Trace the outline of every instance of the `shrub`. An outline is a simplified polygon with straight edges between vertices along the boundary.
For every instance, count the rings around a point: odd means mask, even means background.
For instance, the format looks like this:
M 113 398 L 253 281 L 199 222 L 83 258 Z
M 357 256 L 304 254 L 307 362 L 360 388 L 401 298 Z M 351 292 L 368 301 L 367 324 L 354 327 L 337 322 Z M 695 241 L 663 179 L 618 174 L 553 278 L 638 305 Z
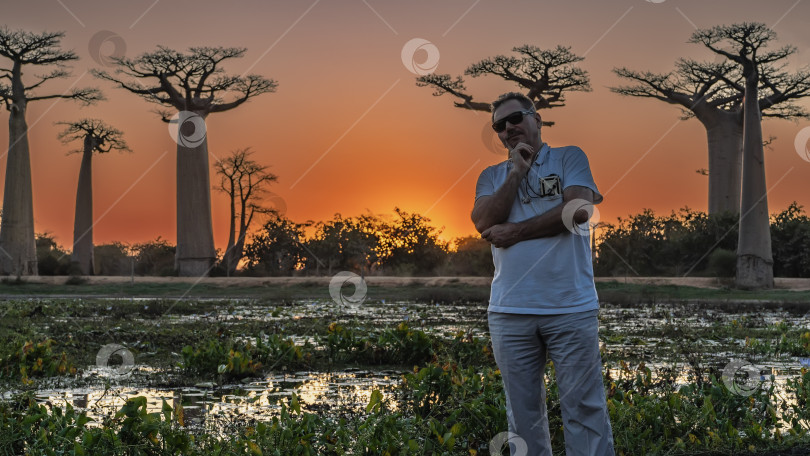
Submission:
M 734 277 L 736 273 L 736 268 L 737 256 L 735 252 L 727 249 L 716 249 L 709 255 L 708 262 L 707 272 L 717 277 Z
M 46 233 L 36 234 L 36 250 L 38 271 L 39 275 L 67 275 L 70 270 L 70 253 L 56 243 L 53 235 Z
M 175 275 L 175 257 L 176 247 L 168 242 L 159 237 L 152 241 L 136 244 L 132 247 L 135 257 L 135 273 L 139 275 L 162 276 L 168 276 Z
M 20 379 L 23 384 L 32 384 L 30 377 L 48 377 L 62 375 L 74 374 L 76 370 L 72 363 L 67 357 L 66 353 L 57 354 L 52 350 L 53 340 L 48 339 L 37 343 L 26 341 L 22 346 L 4 359 L 0 361 L 0 376 Z

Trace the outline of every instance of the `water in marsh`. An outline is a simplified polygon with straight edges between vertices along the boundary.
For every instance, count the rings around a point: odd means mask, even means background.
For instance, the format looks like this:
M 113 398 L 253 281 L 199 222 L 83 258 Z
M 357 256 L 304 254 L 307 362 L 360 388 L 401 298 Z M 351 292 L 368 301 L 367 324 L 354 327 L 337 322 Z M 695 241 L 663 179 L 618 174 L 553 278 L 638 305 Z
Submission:
M 317 344 L 316 334 L 331 320 L 361 333 L 405 323 L 434 337 L 449 338 L 460 332 L 487 338 L 486 304 L 451 305 L 392 301 L 365 302 L 355 306 L 340 305 L 330 301 L 294 301 L 279 305 L 253 300 L 224 300 L 176 303 L 144 300 L 95 300 L 55 305 L 61 312 L 40 311 L 49 317 L 42 319 L 39 330 L 47 334 L 51 331 L 88 340 L 110 337 L 136 352 L 133 374 L 124 380 L 94 365 L 78 366 L 82 374 L 71 380 L 59 379 L 57 384 L 40 383 L 36 400 L 53 405 L 72 404 L 98 421 L 115 413 L 128 397 L 147 396 L 150 412 L 159 411 L 164 398 L 170 405 L 183 404 L 187 423 L 217 430 L 235 421 L 266 420 L 279 413 L 280 400 L 288 401 L 293 392 L 300 398 L 302 409 L 332 416 L 363 411 L 374 388 L 390 396 L 401 381 L 402 372 L 412 368 L 359 370 L 346 365 L 333 372 L 267 372 L 264 376 L 233 384 L 196 383 L 189 386 L 175 367 L 180 347 L 156 347 L 151 339 L 171 334 L 227 328 L 237 337 L 255 337 L 257 328 L 292 338 L 296 344 Z M 795 375 L 807 360 L 779 348 L 781 334 L 810 331 L 805 309 L 789 308 L 681 303 L 656 303 L 621 306 L 605 302 L 600 312 L 600 337 L 605 362 L 613 379 L 626 375 L 642 364 L 651 369 L 654 380 L 665 369 L 673 369 L 677 385 L 692 382 L 697 375 L 723 372 L 732 360 L 739 359 L 744 367 L 736 372 L 737 381 L 745 381 L 757 387 L 766 387 L 773 381 L 779 391 L 787 378 Z M 2 396 L 11 397 L 17 390 L 10 390 Z M 163 353 L 163 363 L 152 362 Z M 39 305 L 47 307 L 47 300 L 38 300 Z
M 39 390 L 36 395 L 36 402 L 50 406 L 64 406 L 68 404 L 78 410 L 84 410 L 95 422 L 100 423 L 106 418 L 114 416 L 129 397 L 146 396 L 148 413 L 160 412 L 164 400 L 174 408 L 182 404 L 185 426 L 217 432 L 226 429 L 230 424 L 266 420 L 279 414 L 282 399 L 287 405 L 293 392 L 297 395 L 302 411 L 323 414 L 345 414 L 362 412 L 369 401 L 371 392 L 376 389 L 388 396 L 398 383 L 401 373 L 394 371 L 364 371 L 351 369 L 343 372 L 300 372 L 272 375 L 262 379 L 252 379 L 243 383 L 219 385 L 209 382 L 186 387 L 163 387 L 137 386 L 119 383 L 108 388 L 95 386 L 51 388 Z M 93 375 L 116 378 L 116 373 L 101 368 L 93 368 Z

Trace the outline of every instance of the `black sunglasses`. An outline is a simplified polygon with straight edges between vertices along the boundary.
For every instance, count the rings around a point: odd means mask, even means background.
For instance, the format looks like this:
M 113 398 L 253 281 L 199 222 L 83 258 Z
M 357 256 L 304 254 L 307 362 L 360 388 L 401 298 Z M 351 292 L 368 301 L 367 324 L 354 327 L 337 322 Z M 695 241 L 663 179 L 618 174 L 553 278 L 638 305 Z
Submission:
M 523 121 L 523 116 L 528 115 L 532 115 L 536 112 L 532 110 L 522 110 L 514 112 L 503 118 L 493 123 L 492 127 L 494 131 L 499 133 L 504 131 L 506 127 L 506 122 L 516 125 Z

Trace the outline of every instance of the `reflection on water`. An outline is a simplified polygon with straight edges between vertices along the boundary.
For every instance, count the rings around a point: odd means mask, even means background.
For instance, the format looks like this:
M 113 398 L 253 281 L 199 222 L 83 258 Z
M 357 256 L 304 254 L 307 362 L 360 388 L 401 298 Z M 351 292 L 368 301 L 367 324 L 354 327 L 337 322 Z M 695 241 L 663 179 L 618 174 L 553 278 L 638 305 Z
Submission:
M 367 404 L 374 389 L 380 390 L 385 398 L 389 398 L 394 388 L 401 380 L 401 373 L 393 371 L 369 372 L 360 370 L 328 373 L 320 372 L 302 372 L 273 375 L 259 381 L 252 381 L 238 385 L 225 385 L 221 388 L 208 384 L 201 384 L 195 387 L 165 388 L 117 386 L 106 390 L 102 388 L 78 388 L 42 390 L 37 393 L 37 401 L 42 404 L 60 406 L 71 404 L 74 408 L 87 411 L 89 416 L 98 422 L 114 416 L 128 398 L 144 395 L 147 399 L 147 413 L 160 413 L 163 399 L 175 408 L 181 403 L 184 410 L 185 425 L 212 430 L 222 430 L 230 422 L 251 420 L 266 421 L 279 414 L 282 400 L 289 405 L 289 397 L 294 393 L 298 396 L 302 411 L 314 413 L 332 413 L 337 409 L 341 414 L 362 412 Z
M 331 301 L 306 301 L 295 301 L 293 305 L 271 306 L 248 303 L 240 304 L 238 308 L 224 303 L 220 308 L 197 314 L 173 315 L 162 315 L 160 323 L 173 324 L 203 321 L 217 322 L 240 321 L 246 320 L 264 322 L 299 320 L 310 318 L 321 318 L 327 315 L 333 321 L 343 324 L 361 324 L 369 322 L 376 326 L 385 326 L 408 322 L 411 327 L 433 332 L 456 332 L 460 330 L 471 331 L 477 335 L 484 335 L 486 327 L 486 304 L 472 305 L 434 304 L 392 301 L 366 302 L 360 306 L 341 305 Z M 145 324 L 151 320 L 135 319 Z
M 719 374 L 731 359 L 746 358 L 760 373 L 760 378 L 752 380 L 762 388 L 770 388 L 773 375 L 775 392 L 786 398 L 786 379 L 796 377 L 801 366 L 799 359 L 781 354 L 749 354 L 739 331 L 727 331 L 729 326 L 762 329 L 783 321 L 789 328 L 807 328 L 809 320 L 803 315 L 775 308 L 746 311 L 694 304 L 653 303 L 626 307 L 603 303 L 600 313 L 600 332 L 607 359 L 632 361 L 632 368 L 642 361 L 651 369 L 653 383 L 668 369 L 676 387 L 695 383 L 693 361 L 702 367 L 703 380 L 707 381 L 709 371 Z M 216 387 L 212 385 L 170 388 L 133 386 L 134 382 L 107 390 L 96 385 L 110 376 L 92 368 L 86 370 L 97 376 L 87 379 L 93 386 L 50 387 L 39 390 L 39 402 L 62 406 L 66 401 L 98 421 L 115 414 L 129 397 L 147 396 L 149 412 L 160 412 L 163 398 L 174 407 L 183 405 L 186 424 L 221 432 L 228 424 L 270 419 L 278 414 L 282 404 L 294 393 L 300 398 L 302 410 L 334 416 L 349 413 L 362 413 L 374 389 L 379 389 L 387 399 L 401 380 L 400 372 L 349 370 L 331 373 L 305 372 L 272 375 L 262 380 Z M 136 315 L 131 318 L 143 323 L 171 325 L 190 322 L 208 322 L 215 324 L 232 321 L 281 322 L 279 330 L 299 344 L 318 344 L 312 333 L 300 332 L 300 325 L 285 325 L 290 321 L 326 317 L 358 331 L 369 331 L 405 321 L 413 328 L 445 336 L 461 331 L 487 338 L 486 305 L 442 305 L 393 301 L 367 302 L 360 306 L 342 306 L 330 301 L 297 301 L 283 305 L 268 305 L 252 300 L 229 300 L 213 309 L 190 315 L 167 314 L 151 321 Z M 94 319 L 117 318 L 100 313 L 92 316 L 64 317 L 88 323 Z M 621 378 L 623 373 L 619 368 L 610 368 L 611 378 Z M 154 369 L 155 377 L 178 374 Z M 141 374 L 150 370 L 148 366 L 138 365 L 136 371 Z M 681 330 L 690 334 L 689 338 L 682 337 Z

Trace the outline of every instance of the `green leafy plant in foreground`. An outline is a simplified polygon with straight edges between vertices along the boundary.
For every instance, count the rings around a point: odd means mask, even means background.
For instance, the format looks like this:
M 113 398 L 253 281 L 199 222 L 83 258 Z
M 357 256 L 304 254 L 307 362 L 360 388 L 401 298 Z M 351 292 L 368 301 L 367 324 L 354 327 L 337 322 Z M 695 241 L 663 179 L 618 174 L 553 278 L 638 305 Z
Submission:
M 64 351 L 60 354 L 55 353 L 52 348 L 54 340 L 48 339 L 41 342 L 26 341 L 22 346 L 4 359 L 0 359 L 0 377 L 17 378 L 24 384 L 32 384 L 31 377 L 48 377 L 52 376 L 74 374 L 76 370 Z
M 145 397 L 129 399 L 113 417 L 93 426 L 85 413 L 77 413 L 69 404 L 65 407 L 36 405 L 31 397 L 0 403 L 0 454 L 57 455 L 243 455 L 448 455 L 481 456 L 490 453 L 489 445 L 493 437 L 507 428 L 501 378 L 497 369 L 464 368 L 457 365 L 430 363 L 404 375 L 403 382 L 394 394 L 385 395 L 374 389 L 364 412 L 327 416 L 305 412 L 301 398 L 294 394 L 281 404 L 279 414 L 267 422 L 235 427 L 223 436 L 184 429 L 182 407 L 173 408 L 164 401 L 160 412 L 148 413 Z M 617 455 L 682 455 L 742 453 L 783 448 L 807 448 L 810 444 L 808 433 L 810 376 L 807 370 L 788 380 L 783 398 L 764 383 L 750 397 L 732 393 L 722 383 L 688 384 L 675 389 L 667 377 L 655 381 L 647 367 L 624 365 L 617 377 L 608 379 L 608 401 Z M 559 414 L 558 393 L 551 368 L 548 383 L 549 418 Z M 560 420 L 550 422 L 554 455 L 565 453 Z
M 255 343 L 251 341 L 217 340 L 211 340 L 199 347 L 185 346 L 181 352 L 183 359 L 183 368 L 201 374 L 208 374 L 216 372 L 228 379 L 238 379 L 259 374 L 265 365 L 273 367 L 288 368 L 306 365 L 311 355 L 308 350 L 308 346 L 297 346 L 290 337 L 286 339 L 273 333 L 264 341 L 262 336 L 257 337 Z

